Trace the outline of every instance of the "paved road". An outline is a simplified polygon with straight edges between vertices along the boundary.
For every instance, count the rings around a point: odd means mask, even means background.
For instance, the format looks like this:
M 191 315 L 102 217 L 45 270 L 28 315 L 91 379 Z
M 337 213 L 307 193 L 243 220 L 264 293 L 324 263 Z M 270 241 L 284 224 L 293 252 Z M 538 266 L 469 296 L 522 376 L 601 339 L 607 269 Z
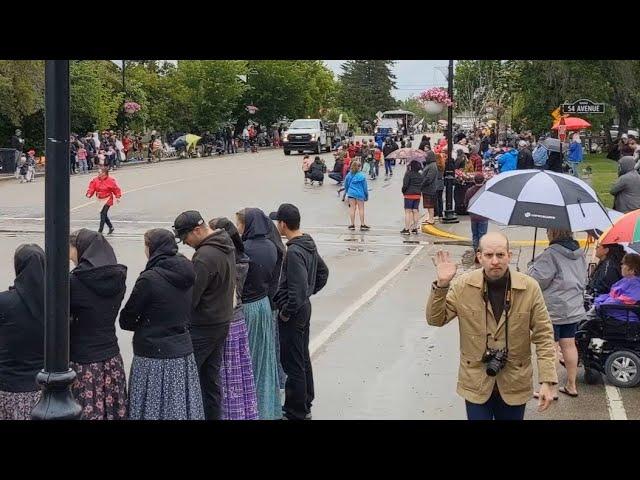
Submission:
M 199 209 L 205 218 L 224 216 L 232 217 L 242 207 L 259 207 L 268 212 L 284 201 L 297 204 L 303 214 L 302 228 L 314 236 L 331 272 L 328 286 L 314 298 L 311 337 L 317 397 L 314 407 L 314 419 L 392 418 L 405 419 L 464 419 L 464 403 L 455 393 L 458 356 L 456 324 L 439 329 L 427 325 L 424 319 L 424 308 L 428 286 L 434 277 L 431 256 L 442 240 L 425 235 L 406 239 L 398 235 L 404 224 L 400 187 L 404 167 L 400 166 L 392 179 L 370 182 L 370 200 L 367 204 L 367 222 L 373 229 L 365 234 L 348 232 L 347 207 L 337 197 L 334 182 L 328 179 L 323 186 L 304 186 L 300 165 L 303 156 L 293 154 L 285 158 L 281 150 L 266 150 L 259 153 L 186 160 L 125 168 L 114 174 L 125 192 L 122 202 L 110 214 L 117 232 L 110 238 L 120 262 L 128 266 L 127 296 L 145 262 L 142 234 L 149 228 L 170 227 L 176 215 L 186 209 Z M 33 184 L 18 184 L 13 181 L 0 182 L 0 239 L 4 247 L 0 262 L 0 285 L 9 285 L 13 281 L 12 253 L 19 244 L 29 242 L 43 244 L 44 186 L 41 178 Z M 579 399 L 560 399 L 549 414 L 538 415 L 533 407 L 526 412 L 529 418 L 610 418 L 604 385 L 582 386 Z M 83 196 L 90 176 L 75 175 L 71 179 L 72 228 L 96 228 L 98 223 L 97 207 Z M 640 409 L 638 392 L 621 391 L 623 405 L 629 418 L 637 418 Z M 127 367 L 132 357 L 130 332 L 117 331 Z M 468 246 L 448 245 L 454 255 L 461 256 Z M 462 223 L 452 228 L 459 233 L 469 231 L 469 224 Z M 523 269 L 531 250 L 524 249 L 520 261 Z M 194 250 L 181 245 L 182 252 L 190 257 Z M 331 154 L 324 154 L 329 166 L 333 164 Z M 526 238 L 530 233 L 517 231 L 519 237 Z

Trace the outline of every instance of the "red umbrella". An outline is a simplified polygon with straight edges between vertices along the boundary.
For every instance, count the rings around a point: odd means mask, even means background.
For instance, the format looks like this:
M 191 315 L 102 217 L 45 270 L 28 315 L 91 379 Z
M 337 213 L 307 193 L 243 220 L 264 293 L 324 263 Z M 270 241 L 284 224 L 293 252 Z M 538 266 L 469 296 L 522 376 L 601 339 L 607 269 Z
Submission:
M 585 129 L 591 127 L 591 124 L 585 120 L 575 117 L 565 117 L 564 121 L 567 131 L 573 131 Z M 553 130 L 557 130 L 560 122 L 556 122 L 552 128 Z

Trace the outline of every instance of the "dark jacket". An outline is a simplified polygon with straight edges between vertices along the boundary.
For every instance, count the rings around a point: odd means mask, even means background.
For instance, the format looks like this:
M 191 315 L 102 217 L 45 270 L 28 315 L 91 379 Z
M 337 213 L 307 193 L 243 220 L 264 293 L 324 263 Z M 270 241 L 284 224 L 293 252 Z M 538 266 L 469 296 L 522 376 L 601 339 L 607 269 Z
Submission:
M 424 151 L 426 146 L 430 146 L 428 147 L 431 148 L 430 140 L 425 136 L 423 136 L 423 138 L 420 143 L 418 149 Z
M 421 187 L 423 182 L 423 178 L 421 174 L 417 171 L 407 170 L 404 176 L 403 181 L 402 191 L 403 195 L 421 195 Z
M 427 153 L 425 166 L 422 172 L 422 180 L 420 189 L 423 195 L 435 196 L 437 191 L 438 185 L 439 173 L 436 161 L 435 160 L 435 155 L 432 151 L 431 154 Z
M 35 380 L 37 374 L 44 366 L 44 252 L 36 245 L 27 245 L 17 249 L 14 260 L 16 273 L 15 285 L 7 291 L 0 293 L 0 391 L 9 392 L 28 392 L 38 390 Z
M 308 173 L 308 177 L 313 181 L 323 181 L 324 177 L 324 174 L 326 170 L 326 166 L 321 162 L 314 161 L 311 165 Z
M 398 145 L 394 142 L 393 141 L 389 143 L 385 143 L 383 147 L 383 154 L 386 161 L 386 158 L 389 154 L 398 149 L 399 149 Z
M 284 258 L 287 249 L 282 241 L 282 238 L 274 223 L 270 222 L 267 238 L 276 246 L 277 254 L 277 259 L 273 275 L 270 281 L 268 289 L 268 294 L 270 301 L 272 310 L 276 310 L 278 308 L 275 304 L 274 299 L 279 287 L 280 280 Z
M 188 330 L 195 277 L 193 263 L 175 250 L 167 244 L 168 249 L 153 252 L 144 270 L 139 277 L 127 302 L 120 315 L 119 323 L 122 329 L 134 331 L 133 350 L 135 355 L 150 358 L 181 358 L 193 353 L 192 341 Z M 176 240 L 171 238 L 174 246 Z
M 622 278 L 620 262 L 610 257 L 606 257 L 605 259 L 598 263 L 589 283 L 587 289 L 589 291 L 596 295 L 605 294 L 609 293 L 613 285 Z
M 528 147 L 525 147 L 520 150 L 518 154 L 517 167 L 518 170 L 527 169 L 535 169 L 532 153 Z
M 115 329 L 115 323 L 126 289 L 126 279 L 127 267 L 119 264 L 94 267 L 82 263 L 70 273 L 70 312 L 71 316 L 70 335 L 70 360 L 80 364 L 86 364 L 100 362 L 111 358 L 119 353 L 119 349 Z
M 245 228 L 242 236 L 245 252 L 249 259 L 249 269 L 242 293 L 242 303 L 249 303 L 259 301 L 268 295 L 269 287 L 274 276 L 279 276 L 279 271 L 276 271 L 278 256 L 277 248 L 268 236 L 272 222 L 266 215 L 259 210 L 250 208 L 245 210 Z
M 344 164 L 344 160 L 342 157 L 338 157 L 335 161 L 332 173 L 337 173 L 341 175 L 342 175 L 342 172 Z
M 283 316 L 288 318 L 297 313 L 309 300 L 310 296 L 320 291 L 327 283 L 329 271 L 325 263 L 318 253 L 313 238 L 306 233 L 301 236 L 291 239 L 287 244 L 288 249 L 285 256 L 279 288 L 274 301 Z
M 468 206 L 471 198 L 481 189 L 483 185 L 474 184 L 466 191 L 464 199 L 464 203 Z M 470 221 L 475 222 L 488 222 L 488 219 L 482 216 L 471 213 L 469 213 Z
M 558 173 L 562 173 L 563 155 L 559 152 L 554 151 L 550 151 L 549 154 L 547 164 L 547 169 L 554 172 Z
M 235 268 L 235 250 L 233 242 L 226 231 L 218 228 L 198 246 L 192 259 L 196 275 L 193 292 L 191 325 L 200 328 L 213 327 L 230 323 L 233 316 L 233 299 L 236 275 Z

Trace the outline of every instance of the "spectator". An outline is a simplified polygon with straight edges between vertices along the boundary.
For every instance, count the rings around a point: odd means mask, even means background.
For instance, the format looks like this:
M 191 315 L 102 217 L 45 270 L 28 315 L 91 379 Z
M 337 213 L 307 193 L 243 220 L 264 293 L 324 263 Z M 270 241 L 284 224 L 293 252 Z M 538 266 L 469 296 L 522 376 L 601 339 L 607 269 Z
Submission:
M 471 213 L 470 216 L 472 236 L 472 241 L 474 254 L 478 252 L 480 239 L 487 233 L 488 227 L 488 219 L 484 217 Z M 485 179 L 483 173 L 476 173 L 474 177 L 474 185 L 469 188 L 465 194 L 465 204 L 468 205 L 471 198 L 481 189 L 484 184 Z M 476 263 L 479 262 L 476 255 Z
M 519 148 L 517 160 L 517 170 L 534 169 L 534 165 L 533 156 L 531 151 L 526 141 L 521 140 L 517 143 Z
M 619 177 L 615 184 L 610 188 L 610 194 L 614 196 L 614 201 L 613 208 L 619 212 L 626 213 L 640 208 L 640 175 L 635 169 L 635 160 L 630 156 L 623 156 L 618 163 L 618 173 Z

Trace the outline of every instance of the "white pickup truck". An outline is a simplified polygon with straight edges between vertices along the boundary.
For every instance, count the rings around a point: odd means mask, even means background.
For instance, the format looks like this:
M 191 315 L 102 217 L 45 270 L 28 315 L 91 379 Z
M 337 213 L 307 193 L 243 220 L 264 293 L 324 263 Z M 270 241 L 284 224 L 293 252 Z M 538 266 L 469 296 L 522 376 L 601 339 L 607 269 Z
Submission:
M 282 133 L 282 142 L 285 155 L 290 155 L 291 151 L 295 149 L 299 153 L 306 151 L 310 151 L 320 154 L 323 150 L 329 152 L 333 141 L 332 134 L 325 126 L 322 120 L 318 119 L 296 119 L 290 125 L 286 131 Z

